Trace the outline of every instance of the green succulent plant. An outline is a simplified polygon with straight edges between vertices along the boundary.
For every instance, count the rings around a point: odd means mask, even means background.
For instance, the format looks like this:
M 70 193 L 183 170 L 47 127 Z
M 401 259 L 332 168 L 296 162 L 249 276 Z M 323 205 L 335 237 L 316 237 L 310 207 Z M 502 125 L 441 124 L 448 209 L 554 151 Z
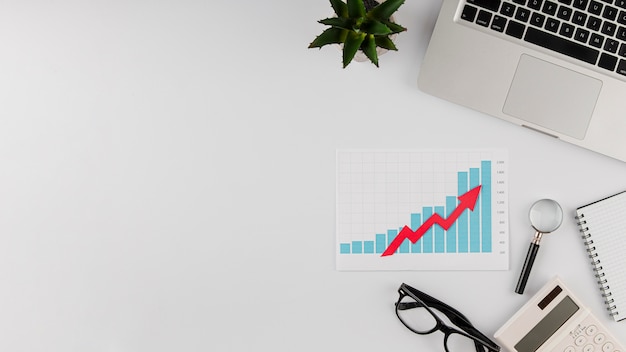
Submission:
M 353 59 L 358 50 L 362 51 L 371 62 L 378 67 L 378 54 L 376 49 L 380 47 L 388 50 L 398 50 L 389 36 L 407 30 L 389 19 L 406 0 L 387 0 L 380 3 L 370 0 L 348 0 L 344 2 L 340 0 L 329 0 L 336 15 L 337 16 L 317 21 L 330 27 L 314 39 L 308 48 L 320 48 L 328 44 L 343 44 L 343 67 L 345 68 Z M 373 3 L 373 7 L 366 9 L 366 3 Z

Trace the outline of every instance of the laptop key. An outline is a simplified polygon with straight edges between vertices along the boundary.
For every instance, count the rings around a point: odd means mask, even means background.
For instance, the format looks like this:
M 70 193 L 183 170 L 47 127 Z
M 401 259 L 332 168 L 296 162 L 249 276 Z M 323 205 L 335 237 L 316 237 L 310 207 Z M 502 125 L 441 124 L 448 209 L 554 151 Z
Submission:
M 586 14 L 579 11 L 576 11 L 573 16 L 572 18 L 572 22 L 578 25 L 584 25 L 586 22 L 587 16 Z
M 574 26 L 568 23 L 564 23 L 561 27 L 559 34 L 569 38 L 572 38 L 574 34 L 575 28 Z
M 615 70 L 617 63 L 618 58 L 614 56 L 604 53 L 602 53 L 599 60 L 598 65 L 600 67 L 608 70 L 611 71 Z
M 530 23 L 535 26 L 540 27 L 541 27 L 544 25 L 546 17 L 545 15 L 535 12 L 531 15 Z
M 574 38 L 576 40 L 582 43 L 586 43 L 589 38 L 590 34 L 590 32 L 581 28 L 578 28 L 575 33 Z
M 617 21 L 621 24 L 626 24 L 626 11 L 620 11 L 619 18 L 618 16 Z
M 612 53 L 617 53 L 619 45 L 619 42 L 613 39 L 608 38 L 604 46 L 604 50 L 609 52 Z
M 507 20 L 506 18 L 498 15 L 495 15 L 490 28 L 499 32 L 503 32 L 506 26 Z
M 617 68 L 617 71 L 615 71 L 619 74 L 624 75 L 626 76 L 626 60 L 622 59 L 621 59 Z
M 488 27 L 490 23 L 492 15 L 490 12 L 484 10 L 480 10 L 478 16 L 476 20 L 476 23 L 484 27 Z
M 592 33 L 590 38 L 589 43 L 590 45 L 597 48 L 601 48 L 604 43 L 604 37 L 595 33 Z
M 589 0 L 574 0 L 573 5 L 575 8 L 582 9 L 582 10 L 586 9 Z
M 507 27 L 505 32 L 506 34 L 517 38 L 520 39 L 523 37 L 524 31 L 526 27 L 524 24 L 514 21 L 509 21 L 509 23 Z
M 602 23 L 602 21 L 600 18 L 592 16 L 590 16 L 587 22 L 586 28 L 593 30 L 591 31 L 599 31 L 601 27 Z
M 602 13 L 602 17 L 609 20 L 614 21 L 616 18 L 618 13 L 618 9 L 610 6 L 606 6 L 604 12 Z
M 591 1 L 591 3 L 589 6 L 588 11 L 596 15 L 600 15 L 602 11 L 603 5 L 597 1 Z
M 549 15 L 555 15 L 555 14 L 557 10 L 557 4 L 551 1 L 546 1 L 544 5 L 543 4 L 542 12 L 543 12 Z
M 543 0 L 530 0 L 527 5 L 529 7 L 535 10 L 540 10 L 542 5 Z
M 611 22 L 605 21 L 602 26 L 601 32 L 606 35 L 611 36 L 612 36 L 615 34 L 616 30 L 616 26 L 615 24 Z
M 545 25 L 545 29 L 551 32 L 555 33 L 557 32 L 561 22 L 553 18 L 548 18 Z
M 472 22 L 473 22 L 476 16 L 478 9 L 475 7 L 469 5 L 465 5 L 461 15 L 461 18 L 467 21 Z
M 591 64 L 595 64 L 599 55 L 599 51 L 581 44 L 545 32 L 532 27 L 528 27 L 524 40 L 528 42 L 560 53 L 571 57 Z
M 528 22 L 529 19 L 531 15 L 531 11 L 527 9 L 521 7 L 519 8 L 518 8 L 516 13 L 515 15 L 515 19 L 520 21 L 523 22 Z
M 563 20 L 568 21 L 569 21 L 572 15 L 573 10 L 571 8 L 564 6 L 560 6 L 558 11 L 557 13 L 557 17 Z
M 514 15 L 516 7 L 515 5 L 508 3 L 503 3 L 501 8 L 500 13 L 506 16 L 511 17 Z

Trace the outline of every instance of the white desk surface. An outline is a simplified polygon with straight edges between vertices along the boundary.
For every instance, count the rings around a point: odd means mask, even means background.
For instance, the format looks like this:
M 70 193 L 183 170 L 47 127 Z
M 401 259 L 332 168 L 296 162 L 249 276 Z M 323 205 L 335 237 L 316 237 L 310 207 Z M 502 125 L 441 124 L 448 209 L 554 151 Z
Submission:
M 442 335 L 416 336 L 399 324 L 393 310 L 399 284 L 405 282 L 439 298 L 465 313 L 479 329 L 490 335 L 547 280 L 558 273 L 610 329 L 626 344 L 626 322 L 614 323 L 605 312 L 574 219 L 574 208 L 626 188 L 626 164 L 426 95 L 417 89 L 416 80 L 440 4 L 438 0 L 407 1 L 395 18 L 409 29 L 397 37 L 398 51 L 381 56 L 381 67 L 356 62 L 342 70 L 338 49 L 307 50 L 307 45 L 325 28 L 316 21 L 332 13 L 328 0 L 210 1 L 55 1 L 3 1 L 0 12 L 0 351 L 6 351 L 357 351 L 442 351 Z M 509 152 L 510 270 L 491 272 L 339 272 L 335 270 L 335 151 L 339 148 L 506 148 Z M 513 292 L 532 233 L 527 218 L 528 205 L 542 197 L 558 199 L 566 213 L 566 220 L 558 232 L 545 238 L 524 297 Z

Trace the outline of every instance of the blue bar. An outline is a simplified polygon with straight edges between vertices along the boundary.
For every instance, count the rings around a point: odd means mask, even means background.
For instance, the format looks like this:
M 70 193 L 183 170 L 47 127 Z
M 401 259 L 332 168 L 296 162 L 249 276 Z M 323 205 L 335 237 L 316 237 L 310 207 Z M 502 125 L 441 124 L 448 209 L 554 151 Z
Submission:
M 491 176 L 492 172 L 491 167 L 491 161 L 486 160 L 481 162 L 481 168 L 482 170 L 481 175 L 482 193 L 481 197 L 482 217 L 482 252 L 492 252 L 492 210 L 491 206 L 492 202 L 492 181 Z
M 434 241 L 435 253 L 441 253 L 445 252 L 445 230 L 439 225 L 434 225 Z M 435 213 L 439 214 L 444 219 L 446 215 L 445 212 L 445 208 L 442 206 L 437 206 L 433 209 L 435 209 Z
M 373 254 L 374 252 L 374 241 L 364 241 L 363 244 L 363 252 L 369 254 Z
M 350 243 L 341 243 L 340 246 L 340 254 L 350 254 Z
M 411 214 L 411 224 L 410 228 L 414 231 L 416 231 L 421 225 L 422 224 L 421 219 L 421 214 L 417 213 L 413 214 Z M 420 253 L 421 251 L 422 240 L 421 239 L 416 242 L 411 244 L 411 253 Z
M 387 230 L 387 246 L 389 246 L 393 240 L 394 240 L 398 233 L 398 230 L 389 229 L 391 230 Z M 399 251 L 397 250 L 393 253 L 397 253 Z
M 401 244 L 399 248 L 399 253 L 410 253 L 410 247 L 411 241 L 407 239 L 405 239 Z M 398 230 L 401 231 L 401 229 Z
M 470 212 L 470 252 L 475 253 L 480 251 L 480 193 L 479 197 L 473 211 Z M 470 168 L 470 190 L 480 185 L 480 170 L 477 168 Z
M 434 228 L 430 227 L 421 238 L 423 246 L 423 253 L 433 253 L 433 229 Z M 423 207 L 423 209 L 422 213 L 424 217 L 425 221 L 431 217 L 433 213 L 433 208 L 431 207 Z
M 381 254 L 385 251 L 387 245 L 386 242 L 386 235 L 384 234 L 376 234 L 376 253 Z
M 457 221 L 458 231 L 458 253 L 467 253 L 468 251 L 469 236 L 468 235 L 468 217 L 467 210 L 460 215 Z M 465 194 L 469 189 L 468 176 L 468 172 L 458 172 L 458 196 Z
M 446 252 L 451 253 L 455 253 L 457 250 L 457 226 L 455 221 L 446 232 Z M 447 211 L 446 216 L 449 217 L 452 212 L 456 209 L 457 205 L 457 197 L 451 196 L 446 196 L 446 205 Z

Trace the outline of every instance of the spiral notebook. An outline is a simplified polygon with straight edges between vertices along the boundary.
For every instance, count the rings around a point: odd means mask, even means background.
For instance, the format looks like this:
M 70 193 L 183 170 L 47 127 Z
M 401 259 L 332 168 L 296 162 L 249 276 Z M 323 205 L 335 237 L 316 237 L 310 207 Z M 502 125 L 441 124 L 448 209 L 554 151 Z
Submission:
M 610 315 L 617 321 L 626 319 L 626 191 L 625 191 L 577 208 L 577 218 L 579 227 L 590 257 L 592 266 Z

